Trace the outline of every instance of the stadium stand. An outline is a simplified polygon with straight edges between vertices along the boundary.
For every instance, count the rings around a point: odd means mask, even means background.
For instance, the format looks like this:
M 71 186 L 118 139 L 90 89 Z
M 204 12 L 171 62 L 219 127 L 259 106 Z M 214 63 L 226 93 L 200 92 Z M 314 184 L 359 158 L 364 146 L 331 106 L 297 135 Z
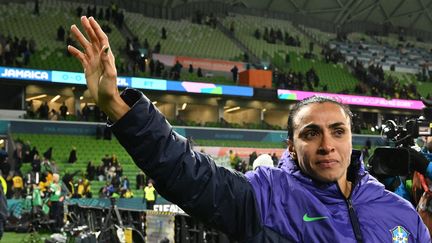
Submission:
M 417 48 L 406 47 L 402 49 L 397 49 L 387 45 L 383 45 L 364 42 L 355 42 L 351 43 L 343 42 L 331 42 L 329 47 L 336 48 L 344 55 L 347 61 L 353 60 L 362 62 L 365 65 L 369 65 L 372 63 L 381 65 L 384 70 L 397 70 L 398 72 L 411 73 L 415 74 L 420 71 L 422 65 L 431 61 L 432 59 L 432 55 L 424 50 Z
M 40 154 L 52 147 L 52 161 L 54 161 L 61 175 L 68 173 L 72 173 L 76 171 L 82 171 L 75 176 L 76 181 L 85 174 L 88 162 L 92 161 L 92 165 L 99 166 L 103 157 L 108 154 L 110 156 L 115 155 L 123 169 L 123 175 L 128 177 L 135 197 L 142 197 L 143 191 L 135 189 L 135 178 L 140 170 L 133 162 L 131 158 L 114 137 L 110 140 L 105 140 L 97 139 L 93 136 L 71 135 L 55 135 L 41 134 L 19 133 L 13 133 L 14 140 L 21 141 L 25 143 L 29 142 L 32 148 L 34 145 L 38 150 Z M 199 146 L 232 147 L 255 148 L 284 148 L 284 143 L 243 141 L 221 140 L 199 140 L 194 140 L 194 145 Z M 91 181 L 91 189 L 94 197 L 98 197 L 99 190 L 106 184 L 106 180 L 100 181 L 96 180 Z M 68 163 L 68 157 L 72 147 L 76 147 L 78 160 L 73 163 Z M 24 164 L 21 170 L 26 173 L 31 170 L 30 164 Z
M 322 47 L 322 45 L 326 45 L 329 41 L 336 39 L 336 36 L 338 36 L 334 33 L 325 32 L 315 28 L 308 27 L 303 25 L 299 25 L 298 28 L 303 31 L 306 35 L 310 36 L 313 41 L 314 39 L 314 42 L 320 44 Z
M 350 71 L 344 64 L 340 63 L 335 64 L 331 63 L 327 63 L 320 59 L 309 59 L 305 58 L 301 55 L 294 53 L 290 53 L 290 64 L 286 65 L 284 58 L 280 54 L 276 53 L 273 58 L 273 62 L 276 67 L 280 68 L 280 70 L 287 72 L 291 71 L 305 73 L 312 68 L 314 69 L 320 79 L 320 84 L 321 88 L 315 89 L 315 91 L 323 91 L 321 87 L 327 86 L 329 92 L 335 92 L 353 93 L 355 87 L 358 83 L 358 81 L 350 72 Z
M 283 20 L 272 19 L 261 17 L 252 16 L 236 14 L 230 14 L 222 20 L 223 25 L 229 29 L 232 24 L 234 27 L 234 34 L 241 42 L 245 44 L 247 48 L 260 58 L 266 59 L 268 55 L 272 56 L 276 53 L 282 51 L 286 53 L 293 52 L 300 54 L 308 51 L 310 39 L 305 36 L 293 26 L 291 22 Z M 257 39 L 254 35 L 255 31 L 258 29 L 262 38 L 266 27 L 270 33 L 270 29 L 276 31 L 280 30 L 283 36 L 286 34 L 301 42 L 300 46 L 293 46 L 285 45 L 281 40 L 273 44 L 268 43 L 261 38 Z M 320 53 L 320 47 L 316 47 L 313 52 Z
M 378 42 L 389 45 L 393 47 L 399 47 L 412 46 L 412 47 L 424 49 L 426 51 L 430 51 L 432 47 L 432 44 L 428 42 L 420 41 L 422 39 L 416 38 L 411 36 L 399 35 L 392 33 L 391 33 L 387 35 L 389 36 L 382 36 L 378 35 L 374 37 Z
M 347 35 L 347 39 L 352 42 L 361 42 L 372 43 L 376 43 L 376 39 L 372 37 L 371 36 L 364 33 L 356 32 L 352 32 L 354 33 L 350 33 Z
M 222 22 L 226 25 L 233 22 L 236 27 L 236 37 L 255 53 L 264 60 L 268 60 L 281 70 L 285 71 L 287 66 L 283 61 L 287 53 L 292 56 L 292 62 L 288 69 L 297 72 L 305 72 L 313 67 L 322 81 L 322 85 L 327 85 L 330 92 L 353 91 L 356 81 L 349 73 L 347 69 L 340 65 L 325 65 L 319 60 L 310 60 L 302 58 L 302 53 L 308 51 L 307 45 L 311 40 L 304 35 L 289 22 L 281 20 L 271 20 L 264 18 L 243 15 L 227 16 Z M 31 56 L 29 67 L 49 69 L 54 67 L 58 70 L 80 71 L 80 65 L 66 54 L 63 42 L 56 41 L 56 35 L 55 31 L 60 25 L 66 27 L 78 21 L 74 11 L 81 4 L 70 2 L 55 1 L 51 2 L 47 1 L 41 8 L 40 16 L 30 15 L 33 7 L 31 3 L 21 4 L 10 3 L 6 5 L 0 5 L 2 13 L 2 20 L 4 24 L 0 28 L 0 32 L 19 37 L 34 36 L 37 48 L 35 53 Z M 132 31 L 138 35 L 140 42 L 147 38 L 151 46 L 158 42 L 162 43 L 161 53 L 199 57 L 234 60 L 240 60 L 243 54 L 239 48 L 227 37 L 220 31 L 204 24 L 200 25 L 192 23 L 188 20 L 176 21 L 164 20 L 145 17 L 139 14 L 131 13 L 125 13 L 125 23 Z M 252 35 L 257 28 L 263 32 L 265 27 L 279 29 L 299 39 L 302 44 L 298 47 L 288 46 L 284 44 L 269 44 L 262 40 L 258 40 Z M 115 50 L 119 51 L 124 50 L 126 42 L 117 28 L 111 23 L 106 20 L 101 23 L 108 25 L 112 30 L 110 37 Z M 232 82 L 222 75 L 215 77 L 199 77 L 194 73 L 190 74 L 183 68 L 182 78 L 189 80 L 207 81 L 228 84 Z M 167 39 L 161 39 L 161 26 L 167 29 Z M 141 73 L 137 76 L 150 76 L 149 72 Z M 320 49 L 317 45 L 313 53 L 319 53 Z
M 115 138 L 111 140 L 96 140 L 95 137 L 86 136 L 58 135 L 28 134 L 13 134 L 15 140 L 29 141 L 33 147 L 35 145 L 41 154 L 49 148 L 53 147 L 52 157 L 62 176 L 67 172 L 71 173 L 77 171 L 82 171 L 75 177 L 78 179 L 86 172 L 87 162 L 92 161 L 93 165 L 98 166 L 105 154 L 112 155 L 116 155 L 123 169 L 123 175 L 129 177 L 132 186 L 135 186 L 135 177 L 139 170 L 132 161 L 130 157 L 127 153 L 121 146 Z M 73 163 L 68 163 L 68 157 L 71 150 L 72 146 L 76 147 L 78 160 Z M 97 182 L 92 180 L 92 186 L 93 194 L 97 197 L 98 191 L 105 183 L 105 181 Z M 142 192 L 136 190 L 135 194 L 142 195 Z
M 142 43 L 146 38 L 151 48 L 155 46 L 159 41 L 161 45 L 161 49 L 160 53 L 167 54 L 185 56 L 206 58 L 230 60 L 236 61 L 241 60 L 242 54 L 241 50 L 220 31 L 204 24 L 201 25 L 192 23 L 188 20 L 184 20 L 176 21 L 151 18 L 146 17 L 140 14 L 132 13 L 126 13 L 125 20 L 126 25 L 134 32 Z M 167 39 L 161 39 L 161 30 L 163 26 L 167 30 Z
M 78 6 L 87 7 L 78 3 L 48 0 L 41 5 L 39 16 L 32 14 L 33 10 L 33 2 L 27 2 L 23 4 L 14 3 L 0 4 L 0 11 L 1 15 L 0 20 L 0 32 L 4 38 L 11 37 L 26 38 L 27 40 L 34 39 L 36 46 L 36 51 L 31 57 L 28 67 L 44 69 L 50 69 L 74 71 L 81 71 L 81 65 L 72 58 L 68 56 L 65 46 L 65 42 L 56 40 L 57 29 L 61 26 L 66 30 L 65 39 L 68 39 L 68 30 L 71 25 L 79 22 L 79 17 L 77 17 L 75 11 Z M 111 22 L 105 21 L 101 24 L 112 30 L 109 35 L 113 49 L 117 52 L 125 46 L 125 40 L 117 29 Z

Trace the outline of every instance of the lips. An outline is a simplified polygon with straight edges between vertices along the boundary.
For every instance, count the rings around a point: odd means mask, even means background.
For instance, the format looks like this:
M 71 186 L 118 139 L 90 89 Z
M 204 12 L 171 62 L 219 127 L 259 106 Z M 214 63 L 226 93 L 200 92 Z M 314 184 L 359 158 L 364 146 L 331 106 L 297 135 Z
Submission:
M 324 160 L 320 160 L 316 163 L 319 167 L 324 168 L 330 168 L 338 164 L 339 162 L 338 160 L 330 159 L 322 159 Z

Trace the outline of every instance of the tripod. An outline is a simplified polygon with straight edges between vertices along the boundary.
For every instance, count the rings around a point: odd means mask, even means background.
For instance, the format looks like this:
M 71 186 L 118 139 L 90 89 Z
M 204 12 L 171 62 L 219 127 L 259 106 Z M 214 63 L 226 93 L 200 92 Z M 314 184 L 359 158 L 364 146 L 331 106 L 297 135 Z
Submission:
M 35 232 L 45 226 L 48 229 L 52 229 L 53 220 L 49 218 L 47 210 L 50 210 L 46 204 L 48 199 L 44 199 L 40 198 L 40 194 L 38 197 L 36 190 L 39 190 L 35 188 L 30 188 L 38 185 L 31 183 L 27 188 L 27 199 L 30 200 L 30 222 L 28 230 L 28 232 Z M 38 198 L 38 203 L 37 201 L 35 206 L 35 200 L 37 200 Z M 47 194 L 47 198 L 49 197 L 49 194 Z
M 108 212 L 107 216 L 103 221 L 103 229 L 101 229 L 101 233 L 98 238 L 98 242 L 107 243 L 115 242 L 115 243 L 119 242 L 118 229 L 119 229 L 123 232 L 125 228 L 120 213 L 116 204 L 116 198 L 110 198 L 111 206 Z M 132 238 L 132 242 L 136 242 L 141 243 L 145 242 L 143 235 L 133 226 L 128 230 L 131 230 Z M 117 221 L 118 226 L 117 227 L 115 220 L 112 218 L 114 214 Z M 119 237 L 124 237 L 123 235 Z
M 33 200 L 34 202 L 33 189 L 34 188 L 30 188 L 34 185 L 32 184 L 29 185 L 31 186 L 27 186 L 27 199 L 30 199 L 30 222 L 29 226 L 28 231 L 29 232 L 33 233 L 37 231 L 36 227 L 35 226 L 36 221 L 34 219 L 35 210 Z
M 107 216 L 103 221 L 103 227 L 100 234 L 98 238 L 98 242 L 120 242 L 118 237 L 117 235 L 117 231 L 115 227 L 115 223 L 112 217 L 114 213 L 117 220 L 118 225 L 123 229 L 123 222 L 120 214 L 116 204 L 116 199 L 112 197 L 110 198 L 111 204 L 111 206 L 107 214 Z
M 113 222 L 110 221 L 112 221 L 111 216 L 112 218 L 112 214 L 114 211 L 117 220 L 120 227 L 123 227 L 123 223 L 117 206 L 116 203 L 116 198 L 111 197 L 110 199 L 111 203 L 111 207 L 108 212 L 108 216 L 105 219 L 105 223 L 104 221 L 103 227 L 106 228 L 110 225 L 108 224 Z

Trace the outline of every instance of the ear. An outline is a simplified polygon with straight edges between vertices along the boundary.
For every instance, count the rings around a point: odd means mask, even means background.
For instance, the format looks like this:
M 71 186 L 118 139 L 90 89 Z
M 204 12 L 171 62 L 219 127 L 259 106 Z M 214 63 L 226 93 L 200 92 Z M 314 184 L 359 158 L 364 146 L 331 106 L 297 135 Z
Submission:
M 293 141 L 289 139 L 288 142 L 288 150 L 290 154 L 293 159 L 297 159 L 297 155 L 295 150 Z

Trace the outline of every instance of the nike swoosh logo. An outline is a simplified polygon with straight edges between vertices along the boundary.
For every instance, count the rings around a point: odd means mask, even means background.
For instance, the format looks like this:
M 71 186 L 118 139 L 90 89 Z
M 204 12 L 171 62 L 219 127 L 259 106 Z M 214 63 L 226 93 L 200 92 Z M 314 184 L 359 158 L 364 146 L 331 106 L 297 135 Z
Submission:
M 311 222 L 321 220 L 327 219 L 329 217 L 322 217 L 324 216 L 318 217 L 310 217 L 306 214 L 308 213 L 304 214 L 303 219 L 303 221 L 307 222 Z

